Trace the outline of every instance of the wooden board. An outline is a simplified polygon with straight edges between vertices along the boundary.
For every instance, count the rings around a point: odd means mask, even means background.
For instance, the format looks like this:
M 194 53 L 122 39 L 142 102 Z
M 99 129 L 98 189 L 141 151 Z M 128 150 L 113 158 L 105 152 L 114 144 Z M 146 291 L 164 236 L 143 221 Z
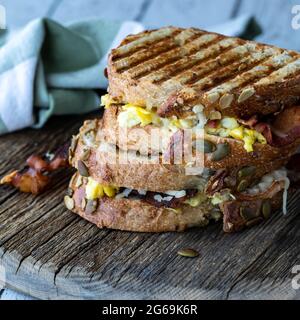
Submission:
M 62 181 L 57 181 L 54 191 L 39 198 L 19 194 L 10 188 L 0 189 L 0 244 L 2 259 L 11 268 L 6 268 L 10 286 L 41 298 L 64 296 L 72 289 L 75 295 L 98 297 L 150 297 L 156 290 L 161 296 L 169 298 L 168 289 L 172 296 L 193 297 L 272 297 L 295 298 L 300 294 L 290 289 L 291 269 L 294 264 L 300 264 L 300 257 L 297 248 L 299 221 L 297 215 L 296 194 L 290 204 L 291 209 L 288 218 L 275 217 L 264 225 L 239 235 L 223 236 L 219 226 L 211 226 L 205 230 L 195 230 L 183 234 L 155 235 L 132 234 L 98 230 L 65 211 L 61 203 L 68 176 L 64 172 Z M 264 33 L 258 40 L 292 49 L 300 50 L 299 33 L 291 28 L 291 8 L 298 0 L 268 0 L 134 0 L 111 1 L 79 0 L 75 1 L 53 0 L 39 1 L 1 0 L 7 11 L 7 21 L 9 29 L 17 29 L 35 17 L 46 16 L 63 22 L 94 17 L 113 19 L 135 19 L 150 27 L 155 27 L 168 24 L 205 27 L 220 23 L 245 13 L 254 15 L 263 28 Z M 0 176 L 10 168 L 17 167 L 33 150 L 42 151 L 68 139 L 70 134 L 78 129 L 82 118 L 71 118 L 55 119 L 42 131 L 26 131 L 0 138 L 0 149 L 1 155 Z M 200 249 L 201 257 L 197 260 L 183 260 L 175 255 L 178 247 L 189 245 Z M 24 299 L 10 290 L 0 291 L 0 299 Z
M 104 230 L 100 230 L 65 209 L 62 201 L 71 172 L 65 170 L 57 176 L 52 189 L 39 196 L 19 193 L 9 187 L 1 187 L 0 192 L 0 264 L 5 267 L 8 286 L 41 299 L 76 298 L 105 299 L 109 298 L 134 299 L 186 299 L 279 298 L 283 299 L 300 297 L 298 292 L 291 288 L 291 270 L 299 261 L 300 221 L 298 213 L 300 206 L 299 193 L 289 198 L 289 214 L 285 217 L 279 213 L 260 226 L 232 235 L 224 234 L 220 224 L 211 225 L 205 229 L 197 229 L 182 233 L 149 234 Z M 10 169 L 20 166 L 25 157 L 36 151 L 43 152 L 68 140 L 71 134 L 76 133 L 83 120 L 83 116 L 54 118 L 43 130 L 27 130 L 0 138 L 0 152 L 1 156 L 0 171 L 1 175 Z M 184 247 L 191 247 L 200 251 L 200 257 L 193 259 L 184 258 L 177 255 L 177 250 Z M 99 112 L 88 116 L 90 118 L 99 116 Z

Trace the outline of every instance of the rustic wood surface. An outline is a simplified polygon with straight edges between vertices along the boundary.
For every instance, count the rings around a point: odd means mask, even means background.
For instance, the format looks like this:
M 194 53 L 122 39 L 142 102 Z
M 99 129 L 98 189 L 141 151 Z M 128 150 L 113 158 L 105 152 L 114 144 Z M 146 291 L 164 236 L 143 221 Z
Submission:
M 144 234 L 105 230 L 99 230 L 66 210 L 62 202 L 70 172 L 63 171 L 56 180 L 52 189 L 38 197 L 19 193 L 8 187 L 0 188 L 0 265 L 5 267 L 8 289 L 0 291 L 1 299 L 26 299 L 30 296 L 43 299 L 72 298 L 137 298 L 141 299 L 170 298 L 219 298 L 224 299 L 245 298 L 300 299 L 300 292 L 292 289 L 291 282 L 293 265 L 300 264 L 299 233 L 300 226 L 298 194 L 294 194 L 289 200 L 289 213 L 285 218 L 279 213 L 264 224 L 239 234 L 224 235 L 219 224 L 212 225 L 205 229 L 192 230 L 184 233 Z M 220 23 L 244 13 L 253 13 L 265 31 L 259 40 L 293 49 L 300 49 L 298 32 L 291 29 L 291 8 L 297 1 L 274 0 L 271 7 L 270 1 L 234 0 L 230 1 L 166 0 L 108 1 L 82 0 L 78 1 L 56 0 L 37 1 L 5 0 L 0 2 L 7 8 L 8 27 L 15 30 L 33 18 L 46 15 L 65 23 L 80 18 L 101 17 L 111 19 L 136 19 L 151 27 L 169 24 L 203 27 Z M 83 120 L 83 116 L 53 118 L 42 131 L 26 130 L 0 138 L 0 176 L 11 169 L 18 168 L 25 158 L 33 152 L 42 152 L 68 140 L 71 134 L 77 131 Z M 198 249 L 201 257 L 186 260 L 176 254 L 178 249 L 188 246 Z M 19 295 L 10 289 L 14 289 L 28 295 Z

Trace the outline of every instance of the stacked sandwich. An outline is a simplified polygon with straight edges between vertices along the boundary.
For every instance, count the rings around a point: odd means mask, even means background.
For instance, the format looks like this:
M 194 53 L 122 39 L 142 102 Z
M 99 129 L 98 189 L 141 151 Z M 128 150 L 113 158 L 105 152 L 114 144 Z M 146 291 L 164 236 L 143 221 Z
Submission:
M 101 98 L 105 109 L 102 119 L 89 120 L 84 123 L 78 135 L 73 137 L 69 153 L 69 161 L 77 170 L 71 180 L 65 202 L 67 208 L 100 227 L 134 231 L 157 232 L 183 230 L 189 227 L 204 226 L 211 221 L 223 220 L 223 231 L 232 232 L 256 224 L 270 217 L 271 213 L 282 206 L 285 214 L 289 179 L 285 166 L 296 151 L 300 141 L 300 109 L 297 105 L 300 95 L 300 53 L 195 29 L 184 29 L 167 27 L 129 36 L 110 54 L 107 72 L 109 83 L 108 94 Z

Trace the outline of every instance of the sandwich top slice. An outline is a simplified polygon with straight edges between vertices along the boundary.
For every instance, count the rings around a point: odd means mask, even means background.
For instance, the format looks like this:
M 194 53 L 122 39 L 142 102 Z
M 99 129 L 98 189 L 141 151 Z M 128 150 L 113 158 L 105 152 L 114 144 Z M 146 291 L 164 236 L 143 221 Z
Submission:
M 167 27 L 156 30 L 146 31 L 136 35 L 129 36 L 115 49 L 110 53 L 107 71 L 109 83 L 109 93 L 113 100 L 123 103 L 128 103 L 150 109 L 154 108 L 159 116 L 165 117 L 176 116 L 180 118 L 185 118 L 193 114 L 193 108 L 197 105 L 201 105 L 207 118 L 214 117 L 215 112 L 219 112 L 224 116 L 246 119 L 254 115 L 264 115 L 271 114 L 281 111 L 283 107 L 294 105 L 299 99 L 300 93 L 300 53 L 250 41 L 229 37 L 192 28 L 186 29 Z
M 159 150 L 152 149 L 151 152 L 165 152 L 172 142 L 171 138 L 175 131 L 188 129 L 201 130 L 211 136 L 241 140 L 246 151 L 250 153 L 262 148 L 266 152 L 279 152 L 280 148 L 294 142 L 300 137 L 300 110 L 299 106 L 300 88 L 300 53 L 250 41 L 229 37 L 192 28 L 186 29 L 167 27 L 127 37 L 110 55 L 107 71 L 109 83 L 109 94 L 103 97 L 103 105 L 110 110 L 105 113 L 107 120 L 104 125 L 109 143 L 115 138 L 111 127 L 130 128 L 144 128 L 149 131 L 153 127 L 164 129 L 162 135 L 163 141 Z M 268 145 L 273 148 L 262 147 Z M 129 148 L 133 146 L 129 143 Z

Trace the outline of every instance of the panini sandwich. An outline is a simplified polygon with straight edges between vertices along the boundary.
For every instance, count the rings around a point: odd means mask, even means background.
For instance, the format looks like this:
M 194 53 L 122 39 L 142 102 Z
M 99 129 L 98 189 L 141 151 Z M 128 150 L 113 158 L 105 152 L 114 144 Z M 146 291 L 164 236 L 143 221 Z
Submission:
M 168 27 L 129 36 L 117 48 L 112 50 L 106 70 L 109 82 L 108 94 L 101 98 L 105 109 L 103 118 L 87 121 L 73 139 L 69 154 L 69 161 L 77 171 L 71 180 L 65 202 L 67 207 L 98 226 L 131 231 L 156 232 L 183 230 L 189 227 L 204 226 L 211 221 L 223 220 L 223 229 L 227 232 L 237 231 L 261 222 L 282 205 L 285 214 L 290 172 L 285 167 L 296 152 L 300 143 L 300 53 L 195 29 L 184 29 Z M 153 143 L 153 131 L 157 143 Z M 175 161 L 179 154 L 181 162 Z M 186 157 L 189 149 L 191 158 Z

